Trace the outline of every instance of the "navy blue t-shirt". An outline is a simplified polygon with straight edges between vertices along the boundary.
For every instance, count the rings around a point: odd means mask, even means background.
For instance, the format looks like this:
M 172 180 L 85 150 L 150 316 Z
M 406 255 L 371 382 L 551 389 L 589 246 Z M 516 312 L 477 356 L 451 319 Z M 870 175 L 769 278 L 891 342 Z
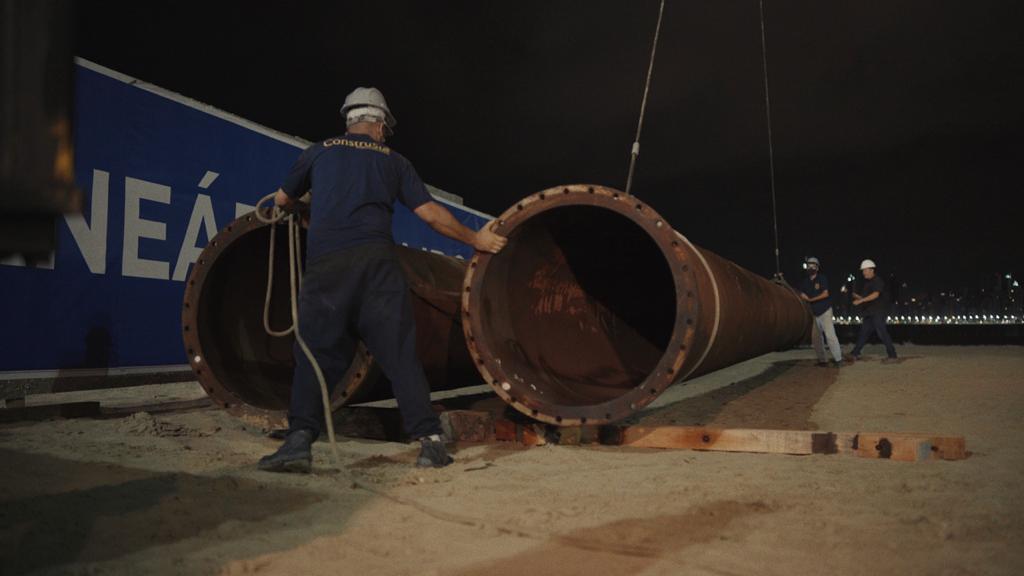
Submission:
M 348 134 L 313 144 L 302 153 L 292 167 L 281 188 L 290 197 L 297 198 L 312 188 L 311 210 L 308 237 L 307 257 L 310 261 L 334 251 L 366 243 L 392 243 L 392 216 L 396 199 L 412 210 L 432 200 L 424 184 L 409 161 L 398 153 L 364 135 Z
M 860 306 L 863 316 L 878 316 L 887 315 L 889 306 L 887 295 L 885 291 L 885 283 L 880 276 L 876 275 L 871 280 L 866 280 L 862 288 L 861 296 L 866 297 L 875 292 L 879 292 L 879 297 L 872 301 Z
M 800 285 L 800 291 L 809 297 L 813 298 L 828 290 L 828 281 L 826 276 L 819 271 L 813 280 L 808 276 L 804 278 Z M 819 316 L 827 311 L 831 306 L 831 294 L 829 297 L 810 303 L 811 309 L 815 316 Z

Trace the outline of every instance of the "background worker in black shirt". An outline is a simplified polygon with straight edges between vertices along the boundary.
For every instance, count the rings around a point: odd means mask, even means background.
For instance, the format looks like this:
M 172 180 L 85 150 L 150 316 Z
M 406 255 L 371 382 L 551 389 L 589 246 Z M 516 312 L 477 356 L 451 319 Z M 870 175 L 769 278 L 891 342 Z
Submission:
M 865 295 L 854 294 L 853 305 L 858 306 L 861 312 L 862 322 L 861 329 L 855 346 L 852 352 L 853 359 L 860 359 L 861 351 L 871 333 L 875 332 L 885 347 L 889 360 L 895 360 L 897 356 L 892 340 L 886 329 L 886 321 L 888 310 L 888 302 L 884 299 L 883 294 L 885 287 L 884 281 L 876 273 L 876 265 L 872 260 L 866 259 L 861 264 L 861 270 L 865 280 L 863 288 Z

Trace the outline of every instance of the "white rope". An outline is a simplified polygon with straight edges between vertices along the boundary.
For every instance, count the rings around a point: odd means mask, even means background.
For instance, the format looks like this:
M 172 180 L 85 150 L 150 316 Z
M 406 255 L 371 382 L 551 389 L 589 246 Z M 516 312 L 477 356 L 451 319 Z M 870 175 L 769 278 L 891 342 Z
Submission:
M 632 145 L 630 160 L 625 190 L 626 195 L 631 194 L 632 185 L 636 162 L 640 151 L 640 138 L 645 114 L 656 51 L 659 37 L 665 0 L 661 0 L 656 27 L 653 39 L 649 63 L 641 105 L 635 139 Z
M 272 193 L 261 199 L 256 206 L 256 216 L 258 220 L 270 225 L 270 238 L 267 287 L 264 305 L 263 320 L 265 330 L 269 335 L 279 337 L 294 334 L 296 341 L 310 363 L 318 381 L 321 393 L 326 427 L 334 463 L 340 470 L 341 462 L 337 449 L 330 399 L 327 383 L 321 369 L 312 352 L 302 337 L 299 327 L 298 296 L 301 285 L 301 229 L 296 214 L 288 214 L 275 205 L 265 217 L 259 208 L 277 193 Z M 272 330 L 269 324 L 269 310 L 273 284 L 274 256 L 277 224 L 283 220 L 287 222 L 289 264 L 288 268 L 290 295 L 291 326 L 283 331 Z
M 274 270 L 276 235 L 277 223 L 270 223 L 270 240 L 268 260 L 268 277 L 263 312 L 263 325 L 267 334 L 277 337 L 284 337 L 294 332 L 295 326 L 294 322 L 284 330 L 277 331 L 271 328 L 269 316 L 272 293 Z

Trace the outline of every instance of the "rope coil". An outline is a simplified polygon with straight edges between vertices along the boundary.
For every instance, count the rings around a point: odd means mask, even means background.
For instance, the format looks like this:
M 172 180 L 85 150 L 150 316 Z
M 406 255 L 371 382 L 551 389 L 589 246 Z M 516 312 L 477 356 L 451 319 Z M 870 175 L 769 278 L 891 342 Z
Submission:
M 298 296 L 301 285 L 301 228 L 296 214 L 287 213 L 276 205 L 266 211 L 265 216 L 260 207 L 274 198 L 276 192 L 261 198 L 256 207 L 256 216 L 259 221 L 270 225 L 270 238 L 267 286 L 263 314 L 263 322 L 266 332 L 272 336 L 281 337 L 294 334 L 296 341 L 313 368 L 320 387 L 326 426 L 333 459 L 336 466 L 341 468 L 341 461 L 338 454 L 332 417 L 330 397 L 326 380 L 318 363 L 302 336 L 299 327 Z M 288 268 L 290 295 L 291 326 L 282 331 L 275 331 L 270 327 L 269 313 L 273 284 L 274 259 L 277 225 L 283 220 L 287 223 L 289 263 Z

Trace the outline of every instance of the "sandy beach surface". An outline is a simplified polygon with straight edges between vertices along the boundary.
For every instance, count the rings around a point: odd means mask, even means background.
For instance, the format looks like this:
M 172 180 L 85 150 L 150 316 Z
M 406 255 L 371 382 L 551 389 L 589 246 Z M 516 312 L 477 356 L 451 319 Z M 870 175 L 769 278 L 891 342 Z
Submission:
M 769 354 L 671 388 L 642 416 L 645 423 L 703 424 L 724 427 L 826 430 L 836 432 L 920 432 L 965 436 L 971 455 L 965 460 L 910 463 L 835 455 L 804 456 L 554 445 L 526 448 L 510 444 L 459 445 L 455 464 L 442 470 L 415 470 L 416 446 L 346 438 L 339 443 L 340 469 L 332 463 L 327 443 L 315 445 L 315 473 L 306 476 L 260 473 L 253 464 L 278 446 L 263 431 L 213 408 L 170 414 L 138 413 L 125 418 L 68 420 L 0 425 L 0 574 L 203 574 L 563 575 L 1024 574 L 1024 348 L 900 346 L 901 363 L 881 364 L 882 349 L 868 347 L 866 360 L 840 369 L 815 367 L 809 349 Z M 87 393 L 109 405 L 202 397 L 198 384 L 186 383 Z

